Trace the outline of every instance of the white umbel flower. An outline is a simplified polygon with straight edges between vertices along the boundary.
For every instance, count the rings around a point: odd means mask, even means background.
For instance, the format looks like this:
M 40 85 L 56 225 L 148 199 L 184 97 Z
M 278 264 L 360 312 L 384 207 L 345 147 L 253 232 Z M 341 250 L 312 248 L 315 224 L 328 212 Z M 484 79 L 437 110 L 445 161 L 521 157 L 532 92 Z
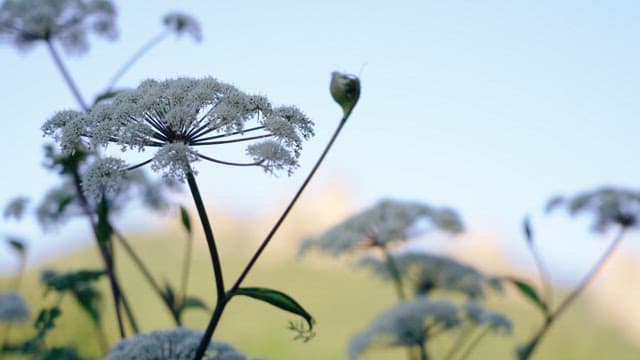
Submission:
M 23 297 L 17 291 L 0 291 L 0 322 L 23 322 L 29 320 L 30 311 Z

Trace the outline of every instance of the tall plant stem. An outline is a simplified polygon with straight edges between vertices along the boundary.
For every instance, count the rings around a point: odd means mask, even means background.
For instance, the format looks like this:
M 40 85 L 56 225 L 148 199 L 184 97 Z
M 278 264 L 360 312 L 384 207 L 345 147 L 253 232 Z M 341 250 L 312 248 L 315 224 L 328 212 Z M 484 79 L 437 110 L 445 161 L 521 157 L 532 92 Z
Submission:
M 109 279 L 115 310 L 120 335 L 123 340 L 126 336 L 120 306 L 120 297 L 121 295 L 120 288 L 113 266 L 107 246 L 99 241 L 98 228 L 89 204 L 81 188 L 81 181 L 79 173 L 75 169 L 72 175 L 76 192 L 82 209 L 90 224 L 102 259 Z
M 469 345 L 459 359 L 459 360 L 463 360 L 467 358 L 471 353 L 472 351 L 489 332 L 492 328 L 490 326 L 486 326 L 479 334 Z
M 80 106 L 85 112 L 89 111 L 89 108 L 83 98 L 75 82 L 71 76 L 58 53 L 53 45 L 52 41 L 49 39 L 46 41 L 47 47 L 58 69 L 61 73 L 67 85 L 71 91 L 76 100 Z
M 215 276 L 218 304 L 225 296 L 225 290 L 222 270 L 222 266 L 218 252 L 212 228 L 202 199 L 193 173 L 191 171 L 186 174 L 187 181 L 201 222 L 209 250 L 213 268 L 214 278 Z
M 400 301 L 406 300 L 406 296 L 402 280 L 399 269 L 395 261 L 387 248 L 383 245 L 380 247 L 383 253 L 386 265 L 390 275 L 395 287 L 397 296 Z
M 146 43 L 139 49 L 119 68 L 109 81 L 107 86 L 105 92 L 111 91 L 120 78 L 139 60 L 148 52 L 154 47 L 167 37 L 171 33 L 168 31 L 163 31 L 150 40 Z
M 187 294 L 188 282 L 191 263 L 192 250 L 193 238 L 191 234 L 187 234 L 188 237 L 185 246 L 185 251 L 183 265 L 181 280 L 181 291 L 182 301 L 186 300 Z
M 419 348 L 420 360 L 429 360 L 429 356 L 427 351 L 425 342 L 424 341 L 420 344 Z
M 545 321 L 533 338 L 526 346 L 520 356 L 520 360 L 525 360 L 530 358 L 544 336 L 546 334 L 553 324 L 566 310 L 584 290 L 602 268 L 604 264 L 621 242 L 624 236 L 627 227 L 621 227 L 619 231 L 605 251 L 591 269 L 574 289 L 560 304 L 556 309 L 546 317 Z
M 168 301 L 158 283 L 153 276 L 147 266 L 143 263 L 142 259 L 138 256 L 127 240 L 120 232 L 113 228 L 113 230 L 115 237 L 132 260 L 136 266 L 143 275 L 154 291 L 160 298 L 169 311 L 177 325 L 181 325 L 179 320 L 176 316 L 175 312 L 172 306 Z
M 232 298 L 271 240 L 288 215 L 291 210 L 318 169 L 334 143 L 344 126 L 351 112 L 348 112 L 341 120 L 325 148 L 312 169 L 286 208 L 245 267 L 222 301 L 218 300 L 218 302 L 196 352 L 194 360 L 201 360 L 209 344 L 226 305 L 228 301 Z

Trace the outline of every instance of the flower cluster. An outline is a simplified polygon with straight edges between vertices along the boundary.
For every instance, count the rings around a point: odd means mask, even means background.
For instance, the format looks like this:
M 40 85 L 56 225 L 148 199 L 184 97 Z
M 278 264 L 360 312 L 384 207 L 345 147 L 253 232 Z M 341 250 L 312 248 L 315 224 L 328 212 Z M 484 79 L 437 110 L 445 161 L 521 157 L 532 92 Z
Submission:
M 470 298 L 477 298 L 484 297 L 486 286 L 499 287 L 500 283 L 494 278 L 486 276 L 472 267 L 446 257 L 430 254 L 424 252 L 409 251 L 393 255 L 393 261 L 401 277 L 411 285 L 416 295 L 427 295 L 436 289 L 461 293 Z M 376 274 L 386 279 L 390 279 L 388 267 L 384 259 L 370 256 L 360 259 L 359 265 L 369 268 Z
M 153 157 L 131 168 L 151 163 L 154 170 L 162 172 L 166 177 L 183 180 L 186 174 L 192 171 L 191 162 L 202 159 L 227 165 L 248 166 L 259 166 L 269 173 L 284 169 L 290 174 L 297 166 L 303 140 L 313 135 L 313 123 L 295 107 L 287 106 L 273 107 L 265 97 L 245 94 L 231 85 L 220 82 L 212 78 L 196 79 L 181 78 L 173 80 L 162 81 L 146 80 L 136 89 L 116 95 L 108 102 L 99 103 L 88 114 L 72 111 L 59 112 L 43 126 L 43 133 L 59 142 L 62 152 L 71 153 L 79 146 L 94 148 L 112 143 L 120 145 L 122 150 L 135 150 L 142 151 L 149 147 L 159 149 Z M 247 163 L 224 161 L 204 154 L 195 148 L 204 146 L 228 144 L 252 141 L 245 151 L 254 161 Z
M 615 224 L 625 227 L 631 227 L 636 224 L 640 215 L 640 191 L 636 191 L 628 189 L 609 187 L 604 187 L 590 191 L 587 191 L 568 198 L 560 196 L 552 198 L 547 205 L 547 210 L 550 211 L 563 205 L 571 215 L 576 215 L 591 212 L 594 217 L 592 226 L 595 231 L 600 232 L 604 231 L 611 225 Z
M 110 0 L 5 0 L 0 7 L 0 37 L 8 38 L 12 42 L 20 49 L 27 49 L 39 41 L 46 41 L 57 40 L 68 53 L 85 53 L 88 49 L 87 34 L 91 31 L 110 40 L 117 38 L 115 23 L 116 9 Z
M 186 328 L 177 328 L 171 330 L 155 331 L 147 333 L 139 334 L 133 337 L 122 340 L 114 346 L 104 360 L 137 359 L 157 359 L 190 360 L 194 358 L 195 352 L 203 334 Z M 206 360 L 246 360 L 247 358 L 230 345 L 222 342 L 211 342 L 203 358 Z
M 388 346 L 419 347 L 424 345 L 433 330 L 451 329 L 459 325 L 461 321 L 457 307 L 452 303 L 445 301 L 431 301 L 423 297 L 408 301 L 402 302 L 384 312 L 377 317 L 366 330 L 359 333 L 351 339 L 348 351 L 350 359 L 356 359 L 369 347 L 375 344 Z
M 434 208 L 425 204 L 390 200 L 383 200 L 363 212 L 348 219 L 317 238 L 309 239 L 304 242 L 301 249 L 303 253 L 312 247 L 317 247 L 322 251 L 335 255 L 351 251 L 363 247 L 385 246 L 394 242 L 403 242 L 416 237 L 430 230 L 436 230 L 453 234 L 460 233 L 464 228 L 462 222 L 456 212 L 448 208 Z
M 506 334 L 512 333 L 513 325 L 511 321 L 508 317 L 501 313 L 484 309 L 480 304 L 472 300 L 463 305 L 462 309 L 467 320 L 474 324 L 487 326 L 495 332 L 500 332 Z
M 23 322 L 28 320 L 30 313 L 27 304 L 21 295 L 15 291 L 0 291 L 0 322 Z
M 174 12 L 166 15 L 163 19 L 163 23 L 169 30 L 175 32 L 178 36 L 185 33 L 189 35 L 198 42 L 202 41 L 202 33 L 201 28 L 197 20 L 193 17 L 189 15 L 184 13 Z

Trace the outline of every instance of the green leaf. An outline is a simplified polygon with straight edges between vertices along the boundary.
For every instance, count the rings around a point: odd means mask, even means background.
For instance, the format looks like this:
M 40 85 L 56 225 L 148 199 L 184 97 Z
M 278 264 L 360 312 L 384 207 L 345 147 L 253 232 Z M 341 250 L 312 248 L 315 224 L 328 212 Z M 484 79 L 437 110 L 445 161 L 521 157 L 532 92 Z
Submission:
M 519 291 L 523 295 L 530 300 L 546 315 L 544 316 L 548 316 L 549 312 L 547 304 L 542 299 L 534 287 L 526 282 L 512 277 L 505 277 L 504 280 L 512 283 Z
M 181 219 L 183 226 L 189 235 L 191 235 L 191 223 L 188 211 L 184 208 L 185 207 L 180 206 Z
M 107 273 L 103 270 L 82 270 L 65 273 L 61 273 L 51 270 L 44 270 L 41 276 L 41 280 L 48 290 L 52 289 L 61 292 L 68 291 L 72 291 L 88 285 L 90 283 L 98 280 Z
M 50 309 L 42 309 L 39 313 L 37 318 L 33 326 L 37 329 L 40 336 L 44 336 L 44 334 L 55 327 L 55 320 L 61 315 L 61 311 L 58 307 L 54 307 Z
M 76 300 L 80 306 L 89 316 L 94 323 L 98 325 L 101 323 L 100 308 L 101 294 L 97 288 L 89 284 L 85 283 L 83 286 L 79 286 L 71 290 Z
M 94 99 L 94 106 L 103 101 L 108 100 L 112 98 L 121 93 L 125 92 L 127 90 L 112 90 L 101 93 Z
M 11 248 L 17 252 L 20 256 L 24 256 L 26 248 L 25 241 L 19 238 L 15 237 L 7 237 L 6 241 Z
M 206 311 L 210 311 L 211 310 L 209 306 L 202 300 L 196 297 L 187 297 L 184 301 L 181 307 L 181 311 L 182 311 L 193 308 L 200 309 L 202 309 Z
M 530 244 L 533 243 L 533 234 L 531 226 L 529 217 L 528 216 L 524 218 L 523 225 L 523 233 L 524 231 L 526 241 Z
M 266 288 L 254 287 L 247 287 L 245 288 L 238 288 L 234 295 L 241 295 L 264 301 L 283 310 L 296 314 L 304 318 L 309 326 L 312 330 L 314 321 L 311 315 L 295 300 L 286 294 L 276 290 Z
M 171 309 L 175 311 L 176 309 L 176 301 L 175 292 L 173 288 L 169 283 L 165 283 L 165 287 L 162 293 L 163 298 L 165 299 L 166 303 L 170 305 Z

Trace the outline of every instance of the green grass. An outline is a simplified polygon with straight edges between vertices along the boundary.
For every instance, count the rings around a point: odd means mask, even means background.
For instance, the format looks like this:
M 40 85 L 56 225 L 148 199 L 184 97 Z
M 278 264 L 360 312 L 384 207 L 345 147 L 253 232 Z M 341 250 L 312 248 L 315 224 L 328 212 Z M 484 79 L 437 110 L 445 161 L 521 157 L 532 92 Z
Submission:
M 345 350 L 350 336 L 367 325 L 375 315 L 395 301 L 392 288 L 362 271 L 356 270 L 341 262 L 313 257 L 307 260 L 298 261 L 280 251 L 267 250 L 265 261 L 260 262 L 243 285 L 250 286 L 265 286 L 281 290 L 298 300 L 317 320 L 317 336 L 307 344 L 292 340 L 295 334 L 287 329 L 288 321 L 297 319 L 292 315 L 263 303 L 246 298 L 237 298 L 228 306 L 214 338 L 230 342 L 251 356 L 262 356 L 274 360 L 307 360 L 346 359 Z M 533 359 L 638 359 L 640 348 L 624 340 L 622 333 L 599 322 L 592 316 L 584 303 L 578 302 L 577 306 L 567 312 L 546 338 Z M 490 302 L 491 307 L 507 312 L 516 324 L 514 336 L 489 336 L 468 359 L 513 359 L 514 349 L 518 342 L 527 339 L 536 328 L 539 318 L 534 307 L 512 296 L 495 295 Z M 138 320 L 144 331 L 173 327 L 172 322 L 159 300 L 121 250 L 118 255 L 119 274 Z M 180 236 L 174 239 L 136 236 L 134 245 L 161 282 L 166 280 L 178 287 L 177 283 L 184 243 Z M 95 357 L 99 351 L 90 322 L 69 297 L 63 300 L 63 315 L 49 339 L 50 344 L 76 344 L 84 355 Z M 189 293 L 199 296 L 211 305 L 215 302 L 213 278 L 207 251 L 201 239 L 195 239 L 194 259 Z M 221 246 L 226 280 L 231 282 L 249 256 L 248 247 L 235 243 Z M 47 266 L 60 270 L 100 267 L 96 252 L 92 247 L 53 261 Z M 42 300 L 42 288 L 37 285 L 38 270 L 29 271 L 23 287 L 33 309 L 52 302 L 52 297 Z M 406 352 L 401 349 L 382 349 L 373 349 L 364 356 L 364 360 L 404 359 Z M 110 299 L 106 296 L 104 304 L 104 322 L 110 342 L 117 339 L 116 326 Z M 203 330 L 209 315 L 199 310 L 191 310 L 186 316 L 187 326 Z M 442 338 L 430 350 L 437 360 L 445 351 L 450 339 Z M 28 326 L 12 331 L 15 338 L 30 332 Z M 106 279 L 101 285 L 108 295 Z

